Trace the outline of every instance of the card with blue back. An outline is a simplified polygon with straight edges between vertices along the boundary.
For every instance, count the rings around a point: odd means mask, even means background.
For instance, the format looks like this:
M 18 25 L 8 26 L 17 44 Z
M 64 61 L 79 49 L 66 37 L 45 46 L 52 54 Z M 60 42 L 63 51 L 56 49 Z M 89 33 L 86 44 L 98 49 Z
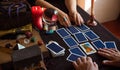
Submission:
M 96 48 L 97 49 L 102 48 L 106 48 L 104 43 L 99 39 L 92 42 L 92 43 Z
M 61 29 L 57 29 L 56 31 L 58 35 L 62 38 L 69 36 L 71 35 L 65 30 L 67 29 L 64 28 L 59 28 Z
M 114 41 L 105 41 L 104 43 L 107 49 L 108 48 L 113 48 L 117 49 L 116 45 Z
M 74 34 L 80 32 L 75 26 L 71 26 L 67 28 L 66 29 L 72 34 Z
M 75 39 L 79 42 L 77 43 L 80 43 L 88 41 L 88 40 L 84 34 L 82 33 L 78 33 L 74 34 Z
M 63 39 L 63 40 L 67 45 L 70 49 L 71 48 L 78 45 L 77 44 L 77 43 L 73 37 L 70 36 Z
M 76 48 L 72 48 L 68 50 L 73 54 L 75 54 L 81 56 L 86 56 L 82 50 L 78 47 L 74 47 Z
M 74 54 L 70 54 L 67 58 L 67 60 L 71 62 L 75 61 L 80 57 L 82 57 Z
M 87 31 L 86 30 L 85 35 L 86 35 L 88 39 L 92 41 L 93 40 L 100 38 L 100 37 L 91 30 Z
M 78 26 L 78 29 L 81 31 L 86 31 L 90 29 L 89 27 L 84 24 L 80 24 L 82 25 Z
M 65 50 L 64 48 L 57 44 L 53 42 L 46 45 L 46 47 L 51 51 L 55 53 L 58 53 Z

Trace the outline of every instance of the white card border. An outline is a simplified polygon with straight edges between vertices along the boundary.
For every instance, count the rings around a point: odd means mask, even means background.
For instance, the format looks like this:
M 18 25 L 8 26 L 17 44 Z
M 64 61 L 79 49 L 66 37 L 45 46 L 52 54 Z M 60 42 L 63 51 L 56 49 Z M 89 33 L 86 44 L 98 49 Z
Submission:
M 71 35 L 70 34 L 65 28 L 59 28 L 61 29 L 57 29 L 56 32 L 61 38 L 64 38 Z M 63 29 L 66 33 L 67 31 L 68 35 L 64 37 L 58 32 L 58 30 L 62 30 Z
M 79 41 L 75 34 L 74 35 L 74 36 L 78 43 L 81 43 L 89 41 L 88 40 L 86 36 L 85 37 L 84 33 L 82 33 L 86 40 L 83 41 Z M 78 34 L 80 33 L 75 33 Z
M 84 33 L 88 39 L 92 41 L 100 38 L 94 31 L 90 30 L 88 31 L 87 31 Z M 85 34 L 88 32 L 92 32 L 97 38 L 92 39 L 87 35 Z
M 95 48 L 88 42 L 80 44 L 80 48 L 88 55 L 92 54 L 97 52 Z M 81 46 L 84 44 L 89 44 L 94 51 L 90 52 L 87 53 L 83 47 Z

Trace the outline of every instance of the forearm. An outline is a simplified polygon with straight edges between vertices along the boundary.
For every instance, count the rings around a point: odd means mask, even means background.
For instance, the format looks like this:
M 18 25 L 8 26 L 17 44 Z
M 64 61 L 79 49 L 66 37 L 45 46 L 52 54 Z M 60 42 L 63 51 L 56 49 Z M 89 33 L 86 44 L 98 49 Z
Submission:
M 76 8 L 77 3 L 75 2 L 78 0 L 65 0 L 65 4 L 69 12 L 73 12 L 77 11 Z
M 59 12 L 61 12 L 61 10 L 49 3 L 43 0 L 36 0 L 35 3 L 35 5 L 39 5 L 46 8 L 52 8 L 58 11 Z

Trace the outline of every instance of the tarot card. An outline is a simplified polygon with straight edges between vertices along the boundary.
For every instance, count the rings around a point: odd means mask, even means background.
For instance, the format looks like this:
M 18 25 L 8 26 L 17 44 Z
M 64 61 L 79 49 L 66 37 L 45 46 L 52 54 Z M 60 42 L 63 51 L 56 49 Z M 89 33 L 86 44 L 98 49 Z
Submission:
M 88 40 L 83 33 L 77 33 L 75 34 L 74 35 L 75 39 L 79 42 L 77 43 L 80 43 L 88 41 Z
M 69 37 L 63 39 L 63 40 L 67 45 L 70 49 L 71 48 L 78 45 L 76 41 L 75 41 L 73 37 L 69 36 Z
M 66 29 L 72 34 L 74 34 L 80 32 L 75 26 L 71 26 Z
M 82 24 L 79 26 L 77 27 L 81 30 L 79 31 L 86 31 L 90 29 L 89 27 L 84 24 Z
M 70 36 L 70 34 L 65 30 L 67 29 L 61 28 L 59 29 L 56 30 L 56 31 L 58 35 L 62 38 L 67 37 L 65 36 Z
M 114 41 L 105 41 L 104 43 L 107 49 L 108 48 L 113 48 L 117 49 L 116 45 Z
M 61 51 L 65 51 L 65 49 L 59 45 L 53 42 L 50 43 L 45 46 L 51 51 L 55 53 L 60 53 Z
M 75 54 L 81 56 L 86 56 L 84 52 L 79 48 L 81 47 L 77 47 L 69 49 L 70 53 Z
M 93 40 L 100 38 L 100 37 L 91 30 L 87 31 L 86 30 L 85 35 L 86 35 L 88 39 L 92 41 Z
M 74 54 L 70 54 L 67 58 L 67 60 L 71 62 L 76 61 L 79 57 L 83 57 L 81 56 L 79 56 Z
M 96 48 L 97 49 L 102 48 L 106 48 L 103 42 L 99 39 L 92 42 L 92 43 Z
M 80 46 L 84 52 L 88 55 L 95 53 L 96 53 L 96 51 L 94 47 L 88 42 L 81 44 L 80 45 Z

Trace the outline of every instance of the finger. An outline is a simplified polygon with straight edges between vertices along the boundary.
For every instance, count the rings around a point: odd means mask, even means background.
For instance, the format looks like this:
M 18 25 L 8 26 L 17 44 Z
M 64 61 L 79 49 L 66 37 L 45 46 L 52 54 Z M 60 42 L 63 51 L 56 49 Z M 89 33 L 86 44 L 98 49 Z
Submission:
M 79 13 L 80 17 L 80 21 L 82 25 L 84 22 L 84 21 L 81 15 Z
M 103 52 L 109 54 L 113 53 L 109 50 L 111 49 L 105 48 L 103 49 L 99 49 L 98 52 Z
M 92 58 L 90 57 L 85 58 L 88 60 L 86 61 L 92 62 Z
M 98 54 L 106 58 L 111 59 L 112 59 L 111 54 L 109 54 L 104 52 L 98 51 Z
M 78 65 L 75 60 L 73 63 L 74 68 L 77 70 L 78 66 Z
M 109 65 L 113 65 L 114 63 L 114 62 L 109 60 L 105 60 L 104 59 L 103 64 Z
M 79 14 L 76 14 L 76 25 L 81 25 L 81 21 L 80 16 Z
M 77 62 L 78 65 L 82 63 L 81 59 L 79 57 L 76 62 Z
M 86 57 L 81 57 L 81 61 L 84 62 L 86 62 Z
M 93 62 L 94 66 L 97 67 L 98 67 L 98 64 L 95 62 Z
M 63 21 L 65 24 L 66 25 L 69 27 L 71 25 L 70 21 L 68 17 L 63 17 Z

